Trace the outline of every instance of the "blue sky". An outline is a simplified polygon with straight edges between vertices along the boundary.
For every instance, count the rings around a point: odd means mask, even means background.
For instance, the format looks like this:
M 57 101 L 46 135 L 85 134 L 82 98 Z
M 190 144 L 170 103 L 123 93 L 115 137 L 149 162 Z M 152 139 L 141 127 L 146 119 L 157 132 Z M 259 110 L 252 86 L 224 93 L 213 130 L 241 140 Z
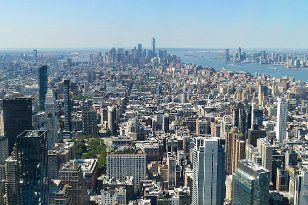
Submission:
M 308 48 L 308 0 L 302 0 L 177 0 L 52 0 L 0 0 L 0 48 L 80 48 L 103 47 L 132 47 L 141 42 L 146 47 L 150 47 L 152 37 L 156 37 L 157 47 L 204 48 L 234 48 L 240 46 L 247 48 Z

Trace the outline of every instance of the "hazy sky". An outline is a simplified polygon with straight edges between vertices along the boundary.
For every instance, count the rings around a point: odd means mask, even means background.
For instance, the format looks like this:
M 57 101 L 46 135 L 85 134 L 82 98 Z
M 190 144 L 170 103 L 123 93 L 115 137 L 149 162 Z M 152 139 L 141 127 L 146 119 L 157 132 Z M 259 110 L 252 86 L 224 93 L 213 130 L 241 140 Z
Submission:
M 66 48 L 111 47 L 132 47 L 141 42 L 144 47 L 150 47 L 151 37 L 156 37 L 157 47 L 204 48 L 232 48 L 240 46 L 245 48 L 308 48 L 308 0 L 107 0 L 0 0 L 0 48 Z

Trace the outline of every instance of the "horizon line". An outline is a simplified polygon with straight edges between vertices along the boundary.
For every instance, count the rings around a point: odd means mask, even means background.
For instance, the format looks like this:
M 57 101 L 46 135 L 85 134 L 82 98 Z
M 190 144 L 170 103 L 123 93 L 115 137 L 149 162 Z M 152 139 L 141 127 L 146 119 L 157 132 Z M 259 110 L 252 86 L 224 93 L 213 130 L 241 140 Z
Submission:
M 258 50 L 256 49 L 263 50 L 261 49 L 266 50 L 272 49 L 277 50 L 308 50 L 308 48 L 304 47 L 295 48 L 287 47 L 245 47 L 240 46 L 236 47 L 156 47 L 156 51 L 163 49 L 208 49 L 223 50 L 228 49 L 235 50 L 239 48 L 245 49 Z M 111 46 L 109 47 L 61 47 L 35 47 L 31 47 L 21 48 L 23 47 L 15 48 L 0 48 L 0 51 L 13 50 L 13 51 L 24 50 L 40 50 L 38 49 L 45 50 L 93 50 L 104 49 L 119 48 L 128 49 L 132 49 L 135 47 L 126 47 L 128 46 L 120 47 Z M 149 47 L 145 47 L 144 49 L 148 50 L 152 50 L 153 49 Z

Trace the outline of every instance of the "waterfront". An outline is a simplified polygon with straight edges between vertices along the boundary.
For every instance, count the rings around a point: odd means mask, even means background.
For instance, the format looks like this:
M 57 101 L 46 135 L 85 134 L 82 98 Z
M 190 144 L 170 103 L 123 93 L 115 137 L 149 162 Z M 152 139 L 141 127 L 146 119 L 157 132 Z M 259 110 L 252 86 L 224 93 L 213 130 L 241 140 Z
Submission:
M 192 63 L 198 65 L 205 66 L 209 66 L 219 70 L 224 67 L 226 69 L 234 71 L 244 71 L 249 72 L 253 74 L 263 74 L 270 75 L 274 77 L 281 77 L 286 76 L 295 78 L 295 80 L 300 80 L 308 82 L 308 68 L 286 68 L 282 66 L 278 66 L 269 64 L 265 64 L 247 63 L 246 64 L 229 61 L 224 61 L 224 55 L 223 50 L 209 50 L 203 49 L 205 50 L 199 49 L 200 50 L 194 49 L 174 49 L 169 52 L 180 56 L 183 63 Z

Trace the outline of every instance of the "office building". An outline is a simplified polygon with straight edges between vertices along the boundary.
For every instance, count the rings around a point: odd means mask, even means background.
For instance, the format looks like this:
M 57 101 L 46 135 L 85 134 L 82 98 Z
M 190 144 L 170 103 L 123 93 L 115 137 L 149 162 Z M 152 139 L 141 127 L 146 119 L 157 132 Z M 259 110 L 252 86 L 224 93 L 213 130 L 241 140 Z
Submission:
M 20 195 L 20 204 L 46 204 L 48 197 L 48 190 L 47 167 L 48 163 L 47 158 L 48 158 L 47 141 L 47 131 L 32 130 L 30 131 L 25 131 L 16 137 L 16 157 L 18 164 L 19 193 Z
M 238 56 L 238 61 L 241 61 L 242 59 L 242 54 L 240 46 L 238 49 L 238 54 L 237 52 Z
M 12 155 L 13 156 L 9 156 L 5 161 L 5 187 L 4 204 L 7 205 L 19 205 L 20 200 L 19 197 L 19 191 L 18 170 L 17 166 L 18 164 L 16 158 L 16 156 Z
M 109 205 L 115 205 L 113 204 L 121 205 L 125 205 L 129 203 L 127 202 L 126 201 L 126 189 L 123 187 L 116 187 L 112 189 L 107 189 L 101 190 L 101 200 L 100 204 Z
M 82 115 L 83 129 L 83 133 L 84 135 L 88 135 L 97 136 L 98 134 L 97 116 L 96 110 L 92 109 L 94 108 L 91 108 L 83 110 Z
M 251 111 L 251 119 L 250 123 L 251 127 L 250 126 L 251 130 L 255 130 L 262 126 L 263 124 L 263 109 L 261 109 L 254 104 L 254 102 L 252 102 Z
M 86 186 L 85 181 L 84 181 L 82 172 L 81 167 L 76 160 L 71 160 L 68 162 L 63 164 L 59 172 L 59 178 L 63 183 L 68 185 L 70 187 L 68 188 L 71 198 L 72 204 L 77 205 L 87 205 L 89 200 L 88 195 L 86 191 Z
M 69 186 L 68 184 L 64 184 L 63 181 L 56 179 L 52 179 L 49 185 L 50 192 L 49 193 L 49 197 L 48 204 L 51 205 L 68 205 L 72 204 L 72 201 L 71 196 L 69 190 Z
M 230 130 L 231 131 L 226 133 L 226 143 L 225 141 L 226 147 L 226 170 L 227 174 L 233 174 L 235 171 L 237 167 L 238 162 L 240 159 L 244 159 L 245 155 L 245 141 L 244 136 L 240 133 L 238 132 L 237 128 L 233 128 Z
M 168 132 L 169 132 L 169 130 L 170 118 L 168 114 L 164 114 L 163 119 L 163 123 L 162 127 L 163 131 Z
M 9 155 L 9 152 L 8 148 L 9 150 L 8 142 L 8 138 L 4 136 L 0 136 L 0 166 L 2 163 L 3 165 L 5 161 Z
M 300 170 L 300 174 L 296 176 L 295 185 L 295 190 L 294 205 L 304 205 L 308 204 L 308 167 L 306 166 Z
M 232 180 L 232 205 L 268 205 L 269 199 L 269 193 L 270 175 L 269 171 L 256 163 L 248 160 L 240 160 L 238 163 L 238 167 L 233 175 Z
M 176 162 L 176 158 L 174 154 L 175 153 L 168 153 L 167 157 L 168 173 L 168 189 L 174 189 L 176 185 L 176 167 L 177 163 Z
M 212 138 L 196 137 L 195 140 L 195 146 L 193 152 L 193 176 L 192 199 L 192 205 L 199 205 L 201 204 L 206 205 L 211 205 L 213 204 L 222 205 L 223 203 L 225 192 L 225 158 L 224 151 L 222 147 L 218 138 Z
M 137 58 L 140 59 L 142 58 L 142 44 L 138 44 L 137 53 Z
M 209 127 L 208 123 L 206 119 L 197 119 L 196 122 L 196 135 L 202 135 L 204 136 L 208 134 L 208 131 Z
M 114 106 L 108 106 L 108 119 L 107 123 L 108 125 L 108 129 L 111 135 L 116 135 L 117 133 L 116 117 L 116 107 Z
M 72 108 L 71 107 L 70 90 L 70 81 L 71 80 L 67 79 L 65 80 L 64 81 L 63 88 L 64 102 L 63 100 L 64 112 L 64 127 L 63 134 L 65 138 L 70 138 L 71 136 L 72 127 L 71 122 L 71 112 Z
M 156 47 L 155 43 L 156 39 L 154 38 L 152 38 L 152 57 L 156 57 L 156 51 L 155 50 L 156 48 L 155 45 Z
M 46 127 L 48 131 L 48 148 L 50 149 L 54 144 L 55 143 L 59 142 L 59 136 L 58 138 L 59 132 L 59 127 L 57 118 L 56 113 L 57 112 L 56 107 L 56 103 L 52 89 L 48 89 L 47 91 L 46 98 L 45 107 L 45 111 L 47 114 L 47 123 Z
M 264 97 L 263 86 L 261 82 L 259 80 L 258 85 L 258 102 L 259 106 L 263 106 Z
M 286 100 L 287 99 L 282 98 L 278 98 L 277 110 L 277 114 L 276 131 L 276 140 L 280 142 L 282 142 L 286 140 L 286 132 L 287 118 L 288 104 Z
M 37 51 L 35 48 L 33 51 L 33 62 L 36 66 L 38 62 L 37 55 Z
M 9 150 L 9 154 L 12 151 L 18 135 L 26 130 L 31 130 L 32 128 L 32 99 L 28 98 L 17 98 L 13 99 L 4 99 L 3 102 L 3 112 L 4 132 L 4 136 L 8 138 Z
M 230 60 L 229 49 L 225 49 L 225 60 L 229 61 Z
M 271 191 L 270 194 L 269 201 L 269 205 L 290 205 L 288 197 L 287 197 L 284 195 L 280 193 L 275 191 Z M 293 205 L 292 203 L 291 205 Z
M 271 144 L 270 143 L 267 138 L 261 138 L 257 139 L 257 148 L 260 156 L 262 160 L 262 167 L 266 168 L 271 174 L 272 170 L 272 160 L 273 148 Z
M 38 71 L 39 87 L 39 105 L 40 111 L 44 111 L 45 109 L 46 96 L 48 87 L 48 80 L 47 65 L 43 65 L 45 66 L 40 67 Z
M 123 181 L 123 179 L 124 181 L 126 176 L 133 176 L 134 188 L 134 192 L 137 193 L 140 187 L 139 186 L 141 180 L 145 180 L 146 178 L 146 155 L 137 153 L 138 154 L 122 154 L 112 153 L 107 155 L 107 175 Z

